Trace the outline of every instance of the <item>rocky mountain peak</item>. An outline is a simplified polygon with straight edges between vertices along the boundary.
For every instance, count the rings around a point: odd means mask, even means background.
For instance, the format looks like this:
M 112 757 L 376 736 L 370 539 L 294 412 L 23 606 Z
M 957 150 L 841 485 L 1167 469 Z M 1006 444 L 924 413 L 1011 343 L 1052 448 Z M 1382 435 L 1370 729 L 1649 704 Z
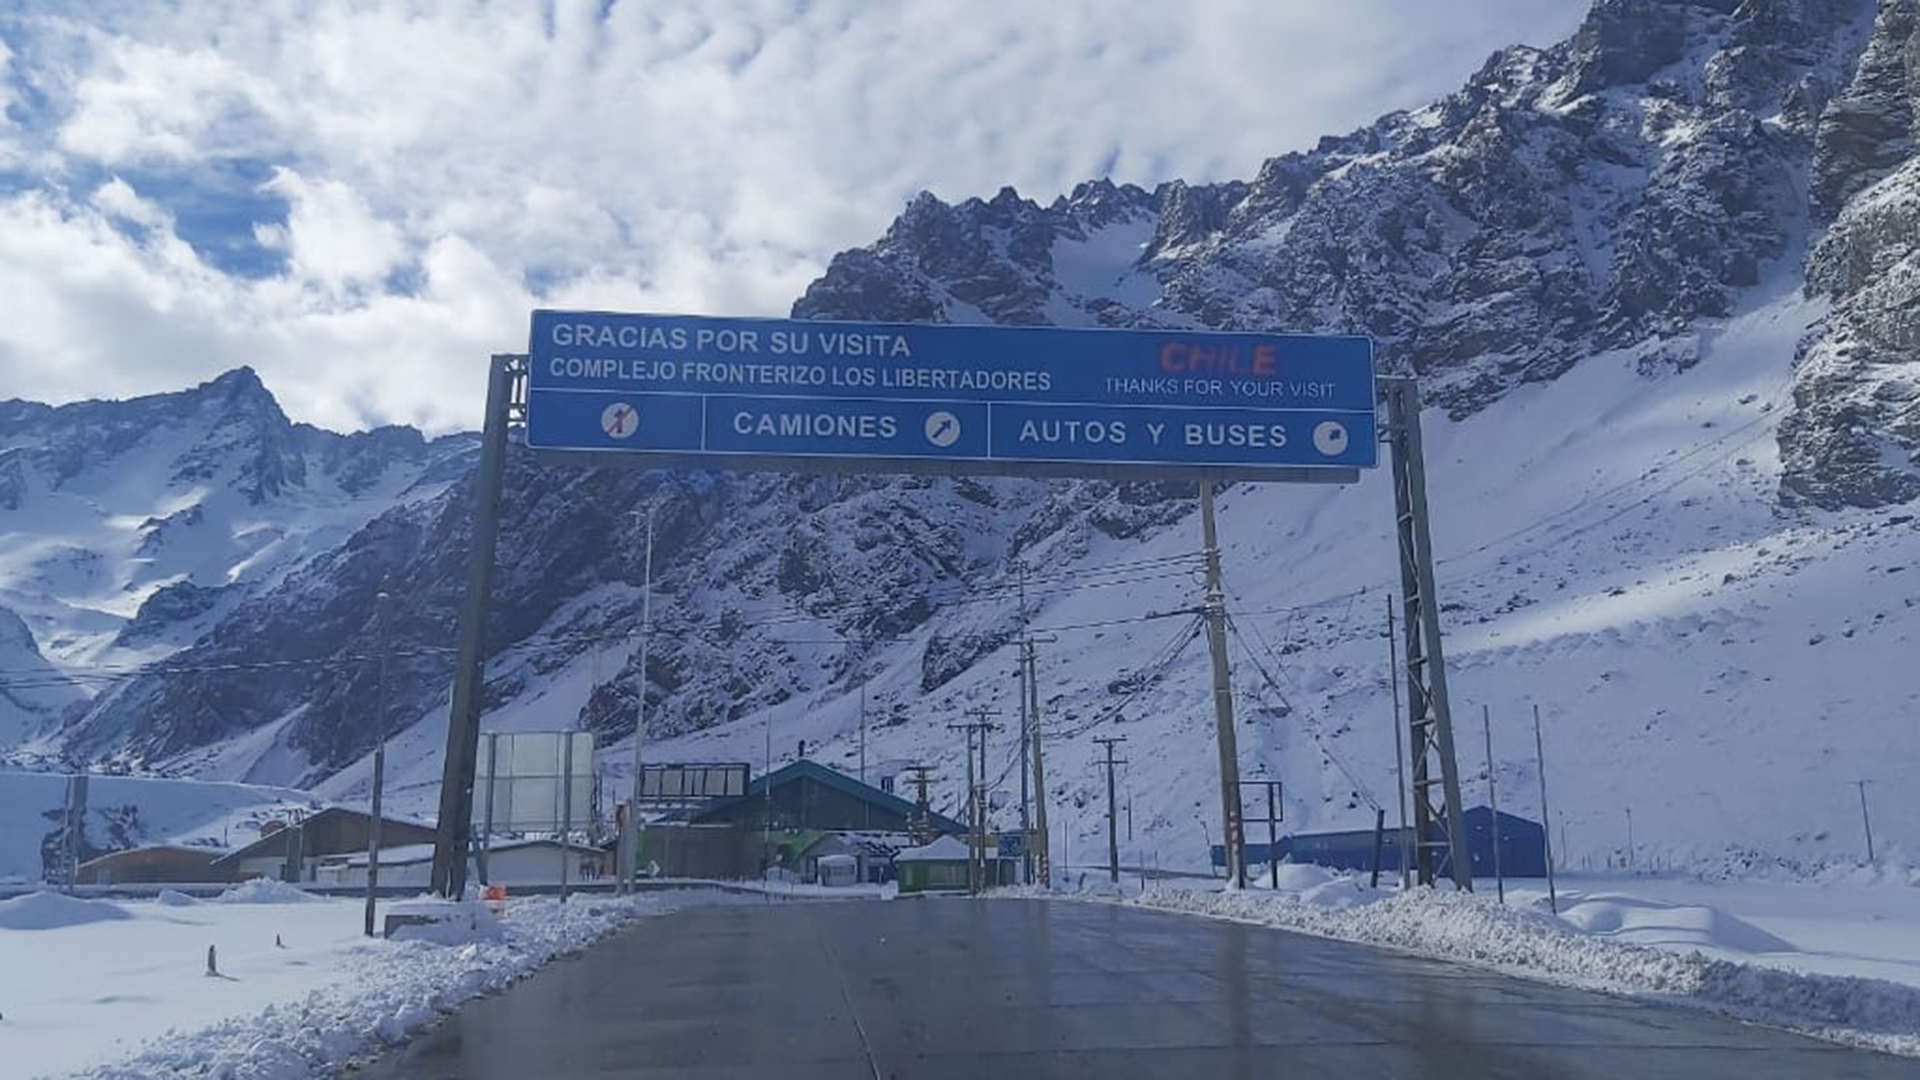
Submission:
M 840 255 L 795 308 L 796 315 L 1193 325 L 1372 334 L 1388 368 L 1423 372 L 1432 397 L 1457 416 L 1478 410 L 1521 382 L 1554 378 L 1587 355 L 1622 350 L 1650 377 L 1692 365 L 1703 333 L 1773 274 L 1790 274 L 1828 216 L 1911 156 L 1918 0 L 1853 0 L 1599 0 L 1571 40 L 1548 49 L 1516 47 L 1495 53 L 1454 95 L 1265 162 L 1251 181 L 1165 182 L 1148 195 L 1090 181 L 1043 211 L 1009 192 L 952 207 L 923 195 L 874 246 Z M 1903 484 L 1812 484 L 1807 470 L 1854 474 L 1884 453 L 1832 453 L 1837 440 L 1809 434 L 1839 416 L 1787 425 L 1792 469 L 1784 490 L 1849 490 L 1844 501 L 1887 499 Z M 1092 275 L 1078 250 L 1057 244 L 1124 220 L 1151 230 Z M 1820 413 L 1813 394 L 1799 407 Z
M 1738 5 L 1738 0 L 1598 0 L 1568 45 L 1570 65 L 1566 97 L 1570 98 L 1643 82 L 1660 70 L 1682 60 L 1691 44 L 1699 39 L 1699 20 L 1705 16 L 1730 14 Z

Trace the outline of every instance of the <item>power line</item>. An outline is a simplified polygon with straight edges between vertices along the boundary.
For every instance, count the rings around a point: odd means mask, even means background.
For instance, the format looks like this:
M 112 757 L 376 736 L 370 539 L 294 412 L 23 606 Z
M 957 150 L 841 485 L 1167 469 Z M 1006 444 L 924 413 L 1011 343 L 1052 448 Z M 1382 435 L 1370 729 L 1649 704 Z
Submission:
M 1664 462 L 1659 463 L 1640 476 L 1616 484 L 1567 507 L 1463 551 L 1437 558 L 1435 566 L 1462 563 L 1511 541 L 1562 521 L 1594 510 L 1594 502 L 1622 493 L 1705 451 L 1719 447 L 1771 419 L 1771 413 L 1763 413 Z M 1581 536 L 1616 520 L 1743 451 L 1747 444 L 1742 442 L 1659 485 L 1627 503 L 1609 509 L 1598 518 L 1552 536 L 1555 543 Z M 1351 603 L 1370 592 L 1391 587 L 1391 582 L 1384 580 L 1301 604 L 1243 611 L 1248 616 L 1302 613 L 1346 602 Z M 1482 574 L 1466 573 L 1439 582 L 1442 587 L 1455 588 L 1478 579 Z M 1536 549 L 1531 548 L 1502 554 L 1523 554 Z
M 1176 636 L 1156 654 L 1156 658 L 1140 669 L 1134 675 L 1135 685 L 1124 694 L 1118 702 L 1112 703 L 1091 719 L 1068 731 L 1055 734 L 1055 738 L 1075 738 L 1114 718 L 1138 696 L 1157 683 L 1188 646 L 1198 638 L 1203 621 L 1202 616 L 1194 615 L 1188 623 L 1182 626 Z
M 1241 634 L 1236 620 L 1229 614 L 1227 624 L 1234 640 L 1239 643 L 1242 652 L 1274 691 L 1281 694 L 1283 703 L 1287 703 L 1289 710 L 1299 712 L 1303 727 L 1315 744 L 1347 779 L 1362 798 L 1374 809 L 1379 810 L 1383 808 L 1368 788 L 1333 750 L 1319 730 L 1319 721 L 1311 709 L 1297 709 L 1288 702 L 1274 675 L 1261 661 Z M 1276 665 L 1280 664 L 1279 656 L 1274 655 Z

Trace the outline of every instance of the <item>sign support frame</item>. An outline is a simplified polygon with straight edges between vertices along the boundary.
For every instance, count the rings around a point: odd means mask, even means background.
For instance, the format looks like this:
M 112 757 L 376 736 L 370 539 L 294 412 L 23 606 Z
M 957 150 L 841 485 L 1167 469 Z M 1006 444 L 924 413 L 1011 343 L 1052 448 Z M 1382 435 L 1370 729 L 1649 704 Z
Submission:
M 1453 740 L 1434 584 L 1417 382 L 1409 377 L 1376 377 L 1376 386 L 1388 409 L 1378 434 L 1390 445 L 1407 646 L 1405 661 L 1414 767 L 1408 788 L 1415 804 L 1415 842 L 1421 885 L 1433 885 L 1437 851 L 1446 850 L 1457 888 L 1472 889 Z M 503 352 L 490 357 L 485 424 L 473 492 L 473 521 L 465 590 L 458 615 L 458 655 L 452 688 L 431 887 L 439 895 L 456 898 L 465 892 L 484 675 L 484 626 L 492 587 L 510 426 L 527 422 L 529 355 Z M 732 469 L 799 467 L 818 472 L 874 471 L 944 475 L 990 472 L 995 475 L 1142 478 L 1142 466 L 1080 462 L 997 462 L 989 469 L 920 459 L 796 458 L 742 456 L 688 458 L 686 465 Z M 1261 473 L 1260 480 L 1308 483 L 1355 483 L 1359 469 L 1308 467 L 1279 471 L 1227 465 L 1168 465 L 1165 475 L 1202 483 L 1203 526 L 1208 531 L 1208 611 L 1224 606 L 1219 580 L 1217 539 L 1212 536 L 1212 484 Z M 1234 883 L 1245 883 L 1244 846 L 1240 828 L 1237 757 L 1232 744 L 1231 687 L 1222 695 L 1216 670 L 1215 700 L 1225 727 L 1220 743 L 1227 854 Z M 567 451 L 533 451 L 540 464 L 626 465 L 654 469 L 676 463 L 671 455 Z M 1045 793 L 1037 712 L 1031 717 L 1037 829 L 1045 829 Z M 1045 840 L 1039 853 L 1042 881 L 1049 870 Z M 1444 825 L 1444 840 L 1429 839 L 1434 825 Z M 1443 806 L 1432 806 L 1432 788 L 1441 788 Z M 1431 778 L 1429 764 L 1437 764 L 1441 777 Z M 1224 638 L 1224 627 L 1209 636 Z
M 481 452 L 473 489 L 474 515 L 464 593 L 458 617 L 458 651 L 453 682 L 430 889 L 441 896 L 456 899 L 464 895 L 484 679 L 484 629 L 495 567 L 500 512 L 510 423 L 525 416 L 525 389 L 528 358 L 523 354 L 496 354 L 491 356 Z

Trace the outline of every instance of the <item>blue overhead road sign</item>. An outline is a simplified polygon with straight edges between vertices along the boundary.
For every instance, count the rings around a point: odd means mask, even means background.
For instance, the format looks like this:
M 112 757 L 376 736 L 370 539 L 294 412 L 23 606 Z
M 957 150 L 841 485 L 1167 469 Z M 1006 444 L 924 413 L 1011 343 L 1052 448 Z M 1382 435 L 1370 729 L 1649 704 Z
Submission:
M 963 473 L 1049 473 L 1156 477 L 1215 475 L 1263 479 L 1343 479 L 1376 463 L 1373 350 L 1366 337 L 1187 331 L 895 324 L 536 311 L 529 358 L 528 444 L 536 450 L 608 452 L 728 467 L 804 468 L 834 461 Z

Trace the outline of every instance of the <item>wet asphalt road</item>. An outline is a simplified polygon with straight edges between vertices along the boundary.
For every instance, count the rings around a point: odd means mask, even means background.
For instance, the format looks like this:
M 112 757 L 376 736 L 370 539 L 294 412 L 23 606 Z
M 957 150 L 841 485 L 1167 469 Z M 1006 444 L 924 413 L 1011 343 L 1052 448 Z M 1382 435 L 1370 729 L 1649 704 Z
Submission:
M 352 1075 L 355 1080 L 521 1080 L 525 1078 L 924 1078 L 1126 1077 L 1215 1078 L 1633 1078 L 1637 1080 L 1920 1078 L 1920 1062 L 1866 1053 L 1683 1009 L 1607 997 L 1269 929 L 1104 905 L 1001 900 L 886 901 L 701 907 L 645 921 L 497 996 L 478 1001 L 406 1046 Z

